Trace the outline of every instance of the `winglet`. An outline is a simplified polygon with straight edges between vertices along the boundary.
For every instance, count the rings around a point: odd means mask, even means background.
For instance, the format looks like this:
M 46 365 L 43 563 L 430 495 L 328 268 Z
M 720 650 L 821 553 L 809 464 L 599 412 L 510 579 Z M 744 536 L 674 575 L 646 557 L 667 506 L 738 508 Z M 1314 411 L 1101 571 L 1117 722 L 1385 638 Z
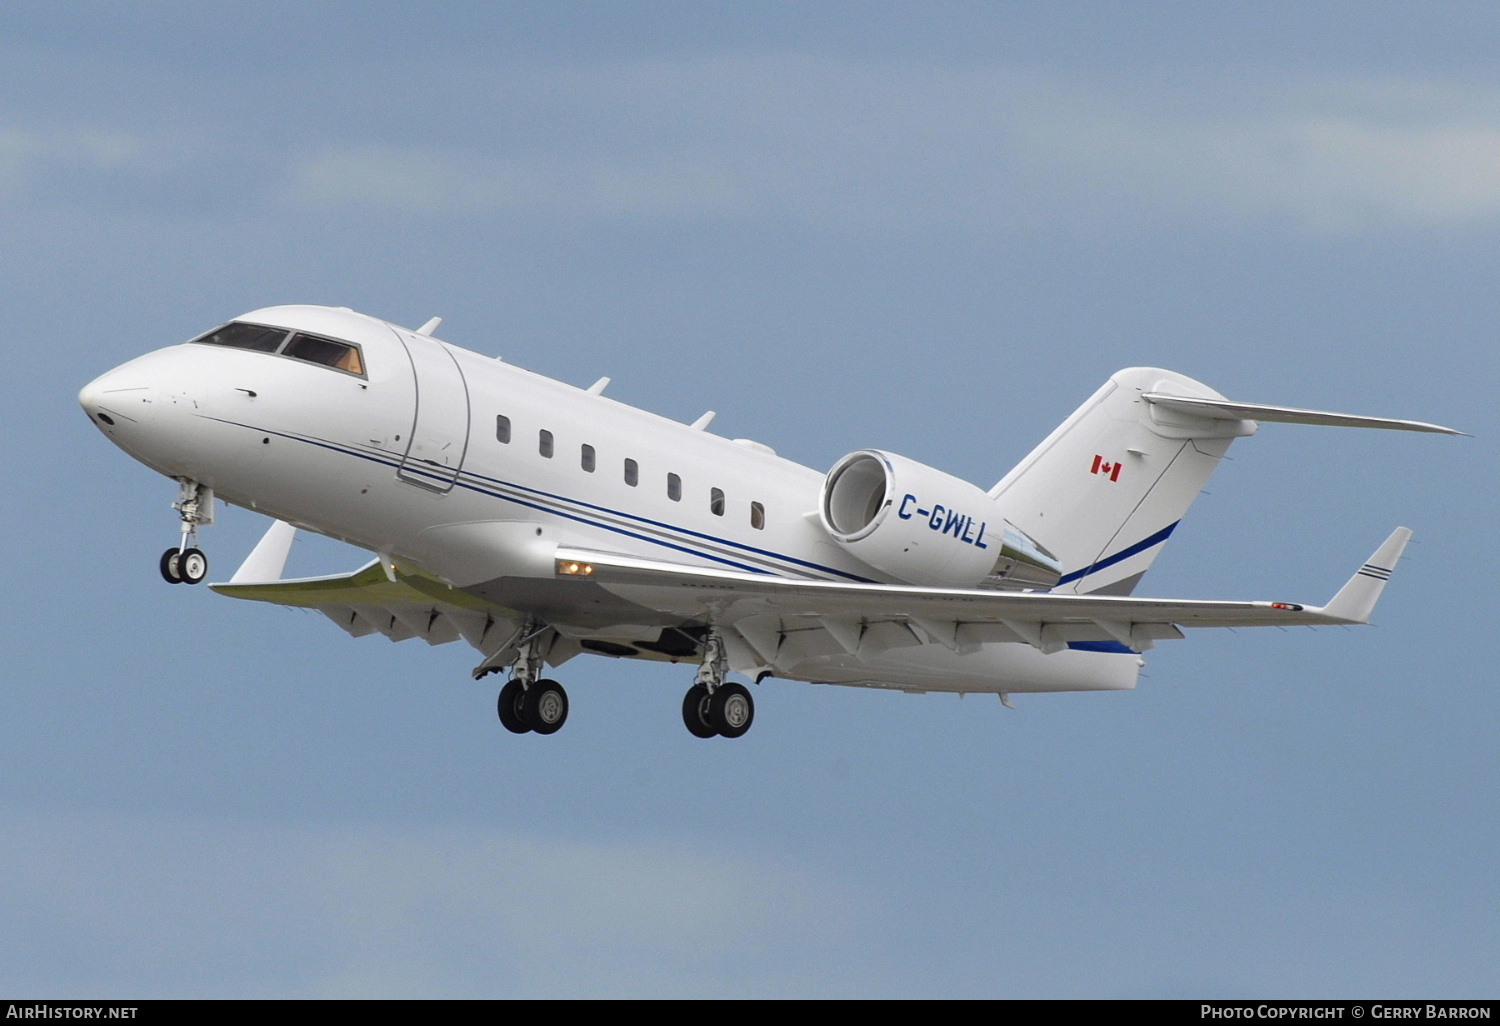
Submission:
M 1320 612 L 1330 618 L 1356 624 L 1366 624 L 1386 584 L 1412 535 L 1411 529 L 1398 527 Z
M 281 580 L 292 544 L 297 530 L 291 523 L 276 520 L 230 580 L 230 584 L 269 583 Z

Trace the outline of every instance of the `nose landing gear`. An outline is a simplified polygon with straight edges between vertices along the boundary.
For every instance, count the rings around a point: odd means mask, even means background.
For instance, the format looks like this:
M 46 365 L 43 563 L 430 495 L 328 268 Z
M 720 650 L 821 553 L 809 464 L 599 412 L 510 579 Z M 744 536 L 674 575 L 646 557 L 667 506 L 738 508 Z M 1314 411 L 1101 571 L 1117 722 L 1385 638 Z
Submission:
M 198 584 L 207 576 L 207 556 L 197 547 L 190 547 L 185 549 L 173 548 L 166 550 L 161 557 L 159 568 L 164 579 L 169 583 Z
M 159 568 L 164 579 L 169 583 L 198 584 L 207 577 L 208 563 L 206 555 L 198 548 L 197 531 L 200 526 L 211 526 L 214 521 L 214 496 L 212 490 L 186 479 L 180 479 L 179 498 L 172 506 L 179 513 L 182 524 L 181 544 L 165 551 L 160 559 Z

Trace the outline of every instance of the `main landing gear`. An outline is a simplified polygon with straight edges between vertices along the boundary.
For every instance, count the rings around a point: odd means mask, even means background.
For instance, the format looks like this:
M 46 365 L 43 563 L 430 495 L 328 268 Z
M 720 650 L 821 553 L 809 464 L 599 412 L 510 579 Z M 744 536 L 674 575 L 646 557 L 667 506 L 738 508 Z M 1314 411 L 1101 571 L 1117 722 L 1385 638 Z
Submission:
M 549 626 L 532 623 L 521 634 L 511 678 L 500 690 L 497 702 L 497 716 L 506 730 L 517 734 L 534 733 L 546 735 L 557 732 L 566 722 L 569 706 L 566 692 L 557 681 L 541 677 L 544 657 L 556 636 Z M 726 681 L 727 659 L 721 635 L 712 629 L 705 638 L 703 660 L 694 683 L 685 696 L 682 709 L 684 723 L 691 734 L 701 738 L 744 736 L 754 720 L 754 704 L 750 692 L 742 684 Z M 476 678 L 491 672 L 499 672 L 505 664 L 497 661 L 493 665 L 487 662 L 474 671 Z
M 550 646 L 551 629 L 543 626 L 531 628 L 519 645 L 520 653 L 513 669 L 513 677 L 500 691 L 497 704 L 498 718 L 507 730 L 519 734 L 530 732 L 546 735 L 554 733 L 562 727 L 568 715 L 568 698 L 562 686 L 555 680 L 540 678 L 543 662 L 544 644 Z
M 206 555 L 198 548 L 197 531 L 200 526 L 210 526 L 214 521 L 214 500 L 213 491 L 189 480 L 180 479 L 179 497 L 172 507 L 179 512 L 182 524 L 181 542 L 178 546 L 164 551 L 158 567 L 164 579 L 169 583 L 198 584 L 207 577 L 208 563 Z
M 528 686 L 519 679 L 511 679 L 501 690 L 498 698 L 497 709 L 500 721 L 507 730 L 518 734 L 533 732 L 544 735 L 552 734 L 561 728 L 567 717 L 568 701 L 565 691 L 559 683 L 550 679 L 539 679 Z
M 690 733 L 699 738 L 724 737 L 735 738 L 745 735 L 754 719 L 754 703 L 749 691 L 738 683 L 726 681 L 727 661 L 722 640 L 717 631 L 711 630 L 705 640 L 704 659 L 693 685 L 685 695 L 682 708 L 684 723 Z

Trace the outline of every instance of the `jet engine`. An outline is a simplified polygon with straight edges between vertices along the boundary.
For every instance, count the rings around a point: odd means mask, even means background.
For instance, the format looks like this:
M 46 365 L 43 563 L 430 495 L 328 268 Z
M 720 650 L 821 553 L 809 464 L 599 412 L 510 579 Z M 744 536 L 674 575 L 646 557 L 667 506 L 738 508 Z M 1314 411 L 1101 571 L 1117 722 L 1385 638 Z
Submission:
M 840 546 L 870 565 L 907 583 L 936 587 L 1051 588 L 1061 578 L 1062 566 L 1044 547 L 1004 519 L 995 501 L 977 486 L 907 458 L 880 450 L 863 450 L 846 455 L 834 465 L 824 482 L 819 509 L 822 526 Z

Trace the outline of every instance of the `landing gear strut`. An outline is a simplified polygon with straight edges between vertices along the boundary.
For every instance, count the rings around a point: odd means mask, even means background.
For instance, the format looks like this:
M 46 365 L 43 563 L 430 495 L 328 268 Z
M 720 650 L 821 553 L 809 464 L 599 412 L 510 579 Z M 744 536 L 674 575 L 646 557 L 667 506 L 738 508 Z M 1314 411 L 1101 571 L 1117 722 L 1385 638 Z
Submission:
M 543 623 L 529 622 L 474 671 L 476 680 L 492 672 L 502 672 L 510 660 L 511 679 L 499 690 L 496 713 L 503 727 L 513 733 L 553 734 L 565 724 L 569 709 L 568 695 L 557 681 L 541 677 L 545 658 L 557 637 L 556 630 Z M 728 661 L 723 637 L 711 628 L 703 639 L 703 658 L 694 683 L 684 697 L 682 709 L 684 723 L 689 732 L 700 738 L 744 736 L 754 719 L 754 703 L 749 691 L 739 683 L 727 681 Z
M 497 704 L 498 717 L 505 729 L 518 734 L 533 732 L 545 735 L 554 733 L 562 727 L 568 715 L 568 700 L 565 690 L 557 681 L 540 677 L 546 648 L 552 643 L 552 633 L 550 627 L 530 625 L 519 643 L 519 654 L 513 669 L 513 676 L 500 691 Z
M 181 540 L 179 546 L 164 551 L 159 564 L 160 573 L 168 583 L 198 584 L 207 576 L 208 562 L 206 555 L 198 547 L 197 531 L 200 526 L 211 526 L 214 521 L 214 498 L 213 491 L 187 479 L 180 479 L 179 497 L 172 507 L 179 512 L 182 524 Z
M 710 630 L 704 643 L 704 659 L 693 685 L 684 697 L 683 718 L 688 731 L 697 737 L 706 738 L 717 736 L 736 738 L 746 733 L 753 722 L 754 712 L 753 700 L 748 690 L 738 683 L 726 682 L 727 660 L 722 639 L 717 630 Z

